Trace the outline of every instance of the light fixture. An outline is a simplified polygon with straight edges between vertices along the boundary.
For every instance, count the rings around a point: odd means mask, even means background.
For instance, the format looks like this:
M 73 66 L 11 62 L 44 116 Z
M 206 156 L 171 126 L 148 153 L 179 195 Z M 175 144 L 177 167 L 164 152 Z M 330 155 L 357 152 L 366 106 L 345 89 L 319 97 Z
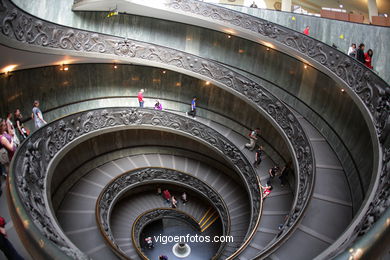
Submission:
M 240 53 L 240 54 L 245 52 L 245 50 L 241 49 L 240 48 L 238 52 Z
M 345 89 L 343 87 L 341 90 L 342 93 L 345 93 Z
M 60 66 L 60 70 L 63 71 L 68 71 L 69 69 L 70 68 L 66 65 L 62 64 Z
M 1 72 L 7 74 L 15 69 L 18 65 L 12 64 L 13 65 L 9 65 L 5 67 L 1 70 Z
M 386 17 L 387 19 L 388 15 L 387 12 L 386 14 L 385 12 L 384 17 Z
M 211 82 L 207 81 L 206 80 L 205 85 L 210 85 L 210 83 Z
M 232 36 L 228 34 L 227 37 L 228 38 L 230 39 L 231 37 Z
M 271 48 L 267 47 L 267 51 L 271 50 L 269 49 Z
M 341 4 L 338 6 L 341 8 L 343 8 L 343 5 Z
M 304 67 L 306 70 L 308 66 L 305 64 Z
M 162 73 L 165 74 L 166 74 L 166 70 L 163 70 Z
M 117 69 L 118 67 L 115 63 L 113 67 L 115 69 Z
M 181 85 L 181 83 L 180 82 L 176 82 L 175 86 L 176 85 L 178 87 L 182 86 Z

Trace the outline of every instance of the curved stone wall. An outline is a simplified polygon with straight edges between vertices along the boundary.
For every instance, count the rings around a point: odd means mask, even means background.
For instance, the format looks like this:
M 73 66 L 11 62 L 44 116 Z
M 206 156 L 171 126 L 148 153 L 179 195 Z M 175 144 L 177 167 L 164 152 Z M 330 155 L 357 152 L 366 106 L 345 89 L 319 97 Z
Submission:
M 331 46 L 335 44 L 339 50 L 347 53 L 348 49 L 353 42 L 358 46 L 361 42 L 366 45 L 366 50 L 371 49 L 374 51 L 373 61 L 372 63 L 375 71 L 385 80 L 390 84 L 390 74 L 386 72 L 390 71 L 390 64 L 387 62 L 390 58 L 388 42 L 390 42 L 390 28 L 386 27 L 355 23 L 335 20 L 300 14 L 266 9 L 260 9 L 230 5 L 222 5 L 225 7 L 255 16 L 284 26 L 302 33 L 304 29 L 308 24 L 310 27 L 310 36 L 323 42 Z M 378 35 L 382 37 L 378 42 Z M 19 3 L 27 7 L 25 3 Z M 51 0 L 46 0 L 48 4 Z
M 57 66 L 32 69 L 14 72 L 12 78 L 0 78 L 0 92 L 3 97 L 11 97 L 8 102 L 0 104 L 0 114 L 20 108 L 26 119 L 30 116 L 33 101 L 37 99 L 41 101 L 41 109 L 46 119 L 50 121 L 64 116 L 68 114 L 96 108 L 112 106 L 138 106 L 137 95 L 140 88 L 146 89 L 145 96 L 145 107 L 153 107 L 157 98 L 162 100 L 163 108 L 185 112 L 189 110 L 189 105 L 194 94 L 198 99 L 199 115 L 216 121 L 246 136 L 249 128 L 261 127 L 262 137 L 272 157 L 281 164 L 290 160 L 291 156 L 285 142 L 273 126 L 252 107 L 234 95 L 212 84 L 208 84 L 204 81 L 175 72 L 151 67 L 130 65 L 118 65 L 118 69 L 114 69 L 112 64 L 80 64 L 78 65 L 70 65 L 69 71 L 61 71 Z M 30 128 L 34 129 L 30 122 Z
M 390 42 L 390 28 L 353 23 L 314 17 L 310 16 L 264 9 L 259 9 L 229 5 L 222 5 L 225 7 L 252 15 L 288 27 L 301 33 L 306 25 L 311 25 L 311 36 L 329 45 L 335 44 L 342 51 L 347 52 L 348 48 L 352 42 L 358 45 L 362 42 L 369 48 L 374 50 L 373 66 L 378 71 L 379 75 L 389 83 L 390 81 L 390 74 L 385 72 L 390 70 L 389 65 L 386 61 L 390 58 L 386 43 Z M 139 21 L 140 18 L 129 16 L 120 15 L 119 17 L 111 17 L 105 20 L 106 12 L 78 12 L 72 13 L 72 9 L 73 1 L 49 0 L 42 0 L 37 3 L 21 0 L 13 0 L 15 4 L 30 13 L 53 22 L 83 29 L 132 38 L 151 36 L 144 33 L 153 30 L 165 28 L 165 21 L 160 21 L 161 25 L 156 26 L 146 18 L 141 18 L 144 21 Z M 159 36 L 160 40 L 168 34 L 175 37 L 176 30 L 166 28 Z M 179 43 L 169 42 L 167 46 L 171 46 Z M 188 30 L 188 36 L 190 37 L 194 34 Z M 381 40 L 378 42 L 378 35 L 381 35 Z M 173 46 L 177 49 L 181 46 Z M 291 19 L 294 15 L 296 20 Z M 44 10 L 51 10 L 49 13 Z M 52 6 L 57 6 L 53 10 Z M 344 36 L 341 40 L 340 35 Z M 176 24 L 174 28 L 178 28 Z

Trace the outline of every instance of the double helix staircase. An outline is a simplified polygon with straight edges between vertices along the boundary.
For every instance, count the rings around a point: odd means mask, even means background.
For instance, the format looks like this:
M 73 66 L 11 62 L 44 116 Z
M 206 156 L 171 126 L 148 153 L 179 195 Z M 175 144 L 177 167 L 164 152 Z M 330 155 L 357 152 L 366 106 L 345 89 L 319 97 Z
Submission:
M 248 204 L 245 197 L 233 180 L 229 180 L 226 176 L 207 165 L 193 159 L 167 154 L 160 154 L 146 153 L 112 161 L 94 169 L 81 178 L 66 195 L 57 213 L 58 220 L 66 233 L 76 245 L 94 259 L 110 256 L 114 257 L 99 234 L 95 219 L 95 208 L 96 200 L 104 186 L 108 184 L 110 180 L 123 173 L 130 170 L 144 167 L 160 167 L 171 168 L 191 174 L 213 187 L 223 198 L 228 207 L 232 222 L 231 233 L 235 235 L 235 241 L 241 241 L 234 245 L 230 244 L 224 251 L 222 258 L 229 256 L 238 248 L 245 235 L 248 218 Z M 318 254 L 333 242 L 348 224 L 352 217 L 352 206 L 350 198 L 350 191 L 342 168 L 336 156 L 326 141 L 313 126 L 297 113 L 300 122 L 309 136 L 315 153 L 317 174 L 315 188 L 306 215 L 287 241 L 274 252 L 270 257 L 274 259 L 307 259 Z M 255 257 L 278 235 L 280 226 L 285 220 L 289 212 L 293 199 L 293 194 L 290 187 L 282 187 L 276 178 L 272 181 L 273 189 L 271 193 L 264 201 L 262 215 L 259 227 L 254 237 L 245 250 L 239 255 L 238 259 L 251 259 Z M 112 219 L 112 228 L 114 236 L 119 239 L 118 245 L 133 259 L 139 259 L 131 243 L 130 234 L 132 221 L 143 212 L 154 208 L 166 206 L 162 200 L 154 194 L 145 195 L 145 198 L 141 198 L 122 203 L 123 209 L 115 208 Z M 248 139 L 224 126 L 201 117 L 197 117 L 198 120 L 217 130 L 238 146 L 251 162 L 254 158 L 254 153 L 244 147 Z M 209 215 L 201 219 L 207 213 L 207 209 L 198 205 L 189 203 L 185 206 L 179 206 L 181 210 L 185 209 L 206 228 L 209 223 L 205 221 L 214 219 Z M 266 155 L 257 171 L 263 184 L 269 179 L 268 171 L 275 163 Z M 291 253 L 291 248 L 307 245 L 307 251 L 295 250 Z

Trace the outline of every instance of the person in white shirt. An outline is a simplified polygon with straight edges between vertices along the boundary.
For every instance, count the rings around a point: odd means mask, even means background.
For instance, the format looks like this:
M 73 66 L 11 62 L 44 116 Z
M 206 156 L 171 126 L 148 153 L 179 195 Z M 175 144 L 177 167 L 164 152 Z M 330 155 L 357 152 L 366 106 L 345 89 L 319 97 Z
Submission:
M 257 128 L 256 129 L 251 131 L 249 135 L 249 143 L 246 144 L 245 147 L 252 151 L 253 150 L 254 150 L 256 143 L 256 141 L 258 137 L 259 134 L 260 136 L 260 130 L 261 129 Z
M 349 47 L 348 51 L 348 55 L 352 57 L 356 58 L 356 52 L 357 54 L 356 45 L 355 43 L 351 43 L 353 44 Z

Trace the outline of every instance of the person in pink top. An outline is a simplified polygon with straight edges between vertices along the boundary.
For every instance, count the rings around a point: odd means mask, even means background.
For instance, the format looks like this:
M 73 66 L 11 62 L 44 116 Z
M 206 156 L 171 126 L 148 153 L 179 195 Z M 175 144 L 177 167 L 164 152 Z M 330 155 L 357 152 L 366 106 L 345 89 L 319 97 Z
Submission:
M 143 97 L 144 89 L 141 89 L 138 93 L 138 95 L 139 107 L 143 108 L 144 106 L 144 102 Z
M 303 32 L 305 35 L 309 36 L 310 32 L 309 33 L 310 27 L 308 26 L 307 25 Z

